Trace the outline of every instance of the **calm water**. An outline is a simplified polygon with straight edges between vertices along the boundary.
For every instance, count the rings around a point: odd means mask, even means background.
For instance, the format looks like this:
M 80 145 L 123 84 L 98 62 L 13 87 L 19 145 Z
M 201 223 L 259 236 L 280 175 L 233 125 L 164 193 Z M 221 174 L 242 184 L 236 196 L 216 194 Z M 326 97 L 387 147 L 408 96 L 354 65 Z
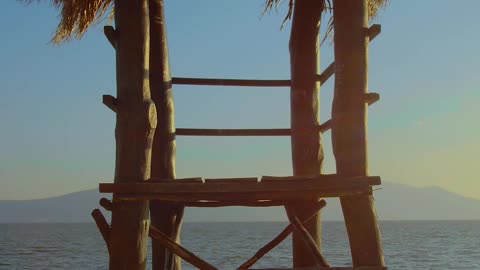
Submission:
M 102 239 L 94 224 L 0 224 L 0 270 L 23 269 L 49 270 L 64 269 L 107 269 L 107 252 Z M 386 261 L 390 269 L 480 269 L 480 221 L 389 221 L 381 223 Z M 284 228 L 285 223 L 188 223 L 183 225 L 182 243 L 193 252 L 221 269 L 234 269 L 238 266 L 264 244 L 270 240 Z M 335 266 L 350 266 L 350 256 L 343 222 L 325 222 L 323 232 L 323 251 L 328 261 Z M 290 267 L 291 256 L 289 241 L 286 241 L 257 263 L 254 267 Z M 184 270 L 194 269 L 184 262 Z

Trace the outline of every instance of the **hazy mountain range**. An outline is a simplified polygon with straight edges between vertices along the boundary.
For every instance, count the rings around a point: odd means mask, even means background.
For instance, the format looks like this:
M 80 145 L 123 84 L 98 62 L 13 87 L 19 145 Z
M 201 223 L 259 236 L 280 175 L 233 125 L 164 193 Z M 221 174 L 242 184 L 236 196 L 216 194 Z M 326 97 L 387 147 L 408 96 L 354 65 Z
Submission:
M 386 220 L 437 220 L 480 219 L 480 200 L 468 198 L 452 193 L 437 187 L 418 188 L 399 184 L 383 183 L 380 190 L 375 191 L 376 206 L 379 219 Z M 60 222 L 91 222 L 90 212 L 95 208 L 100 208 L 97 201 L 106 194 L 101 194 L 95 189 L 77 192 L 57 197 L 32 200 L 0 200 L 0 223 Z M 188 208 L 184 220 L 188 222 L 219 221 L 281 221 L 286 220 L 283 208 L 279 207 L 271 208 L 252 208 L 229 207 L 225 208 L 208 209 Z M 325 220 L 343 220 L 338 199 L 328 199 L 328 204 L 323 213 Z

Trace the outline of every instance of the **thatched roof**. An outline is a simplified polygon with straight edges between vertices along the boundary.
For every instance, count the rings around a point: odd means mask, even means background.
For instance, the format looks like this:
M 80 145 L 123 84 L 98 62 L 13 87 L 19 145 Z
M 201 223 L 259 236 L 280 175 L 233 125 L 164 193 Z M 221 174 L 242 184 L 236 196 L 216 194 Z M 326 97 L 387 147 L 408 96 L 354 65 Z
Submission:
M 61 10 L 60 18 L 61 18 L 54 36 L 51 43 L 58 44 L 69 40 L 73 37 L 80 39 L 85 33 L 91 25 L 101 21 L 107 16 L 111 16 L 113 14 L 107 11 L 112 9 L 114 0 L 49 0 L 57 9 Z M 386 4 L 389 0 L 368 0 L 369 17 L 373 19 Z M 269 10 L 277 7 L 285 0 L 265 0 L 265 6 L 264 13 Z M 294 0 L 289 0 L 289 9 L 283 23 L 284 23 L 291 18 Z M 331 0 L 323 0 L 325 8 L 323 12 L 331 12 L 332 9 Z M 17 0 L 25 3 L 29 3 L 43 1 L 41 0 Z M 332 30 L 332 23 L 330 23 L 329 32 Z

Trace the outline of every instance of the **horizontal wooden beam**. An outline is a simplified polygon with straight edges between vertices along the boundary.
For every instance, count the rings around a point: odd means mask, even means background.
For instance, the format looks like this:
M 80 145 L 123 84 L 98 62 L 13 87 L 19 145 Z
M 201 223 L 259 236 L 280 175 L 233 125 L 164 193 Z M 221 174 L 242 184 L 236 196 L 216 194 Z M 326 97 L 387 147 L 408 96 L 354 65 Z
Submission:
M 172 80 L 172 84 L 181 85 L 198 85 L 221 86 L 229 86 L 252 87 L 291 87 L 291 80 L 264 80 L 242 79 L 229 79 L 207 78 L 195 78 L 173 77 Z M 324 84 L 335 72 L 335 65 L 333 61 L 321 74 L 317 74 L 317 80 L 320 84 Z M 377 24 L 373 24 L 368 30 L 368 34 L 371 41 L 380 34 L 381 30 L 381 25 Z M 106 34 L 108 39 L 107 32 Z
M 242 79 L 231 79 L 197 78 L 190 78 L 172 77 L 172 84 L 183 85 L 198 85 L 221 86 L 232 86 L 255 87 L 289 87 L 291 83 L 290 80 L 264 80 Z
M 186 261 L 191 264 L 195 267 L 199 269 L 206 270 L 216 270 L 218 269 L 194 254 L 171 239 L 166 235 L 154 227 L 150 225 L 149 233 L 150 237 L 158 241 L 158 243 Z
M 175 135 L 182 136 L 291 136 L 291 129 L 287 128 L 273 129 L 207 129 L 185 128 L 177 128 Z M 327 120 L 327 121 L 323 123 L 315 128 L 319 132 L 324 132 L 331 128 L 331 120 Z
M 204 207 L 208 208 L 225 207 L 231 206 L 254 207 L 267 207 L 282 206 L 288 203 L 287 201 L 256 201 L 234 200 L 231 200 L 227 201 L 206 201 L 188 202 L 183 205 L 186 207 L 198 207 L 202 208 Z
M 296 177 L 289 178 L 284 176 L 281 181 L 276 181 L 268 180 L 257 182 L 241 182 L 236 183 L 232 178 L 231 182 L 215 181 L 214 180 L 204 183 L 184 183 L 180 180 L 168 182 L 153 179 L 148 181 L 135 183 L 102 183 L 99 187 L 101 193 L 115 193 L 118 199 L 129 200 L 161 200 L 182 203 L 204 201 L 221 201 L 225 202 L 232 201 L 276 201 L 299 200 L 309 200 L 316 199 L 320 197 L 334 197 L 367 194 L 371 193 L 371 186 L 381 184 L 380 177 L 374 176 L 352 177 L 343 177 L 336 175 L 322 175 L 320 176 L 300 178 Z

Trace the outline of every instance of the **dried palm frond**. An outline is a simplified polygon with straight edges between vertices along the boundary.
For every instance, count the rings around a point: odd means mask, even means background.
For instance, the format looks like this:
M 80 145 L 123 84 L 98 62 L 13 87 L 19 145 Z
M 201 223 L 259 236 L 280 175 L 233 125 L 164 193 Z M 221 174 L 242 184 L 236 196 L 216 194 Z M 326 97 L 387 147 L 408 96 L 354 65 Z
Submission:
M 381 10 L 386 7 L 389 0 L 367 0 L 369 20 L 372 20 L 376 18 Z M 263 15 L 268 11 L 275 8 L 277 10 L 279 5 L 283 3 L 286 0 L 265 0 L 265 8 L 262 14 Z M 329 19 L 327 29 L 323 39 L 322 43 L 332 34 L 333 30 L 333 19 L 332 15 Z M 283 27 L 287 20 L 291 19 L 292 14 L 293 10 L 294 0 L 289 0 L 289 8 L 287 14 L 282 23 L 281 28 Z M 332 14 L 332 7 L 331 0 L 324 0 L 324 10 L 321 12 L 326 12 Z
M 70 40 L 73 36 L 77 38 L 81 38 L 90 26 L 104 18 L 106 12 L 113 5 L 113 0 L 50 0 L 54 7 L 61 10 L 61 18 L 55 33 L 51 41 L 52 43 L 57 44 Z M 33 2 L 39 2 L 43 0 L 17 0 L 29 4 Z

